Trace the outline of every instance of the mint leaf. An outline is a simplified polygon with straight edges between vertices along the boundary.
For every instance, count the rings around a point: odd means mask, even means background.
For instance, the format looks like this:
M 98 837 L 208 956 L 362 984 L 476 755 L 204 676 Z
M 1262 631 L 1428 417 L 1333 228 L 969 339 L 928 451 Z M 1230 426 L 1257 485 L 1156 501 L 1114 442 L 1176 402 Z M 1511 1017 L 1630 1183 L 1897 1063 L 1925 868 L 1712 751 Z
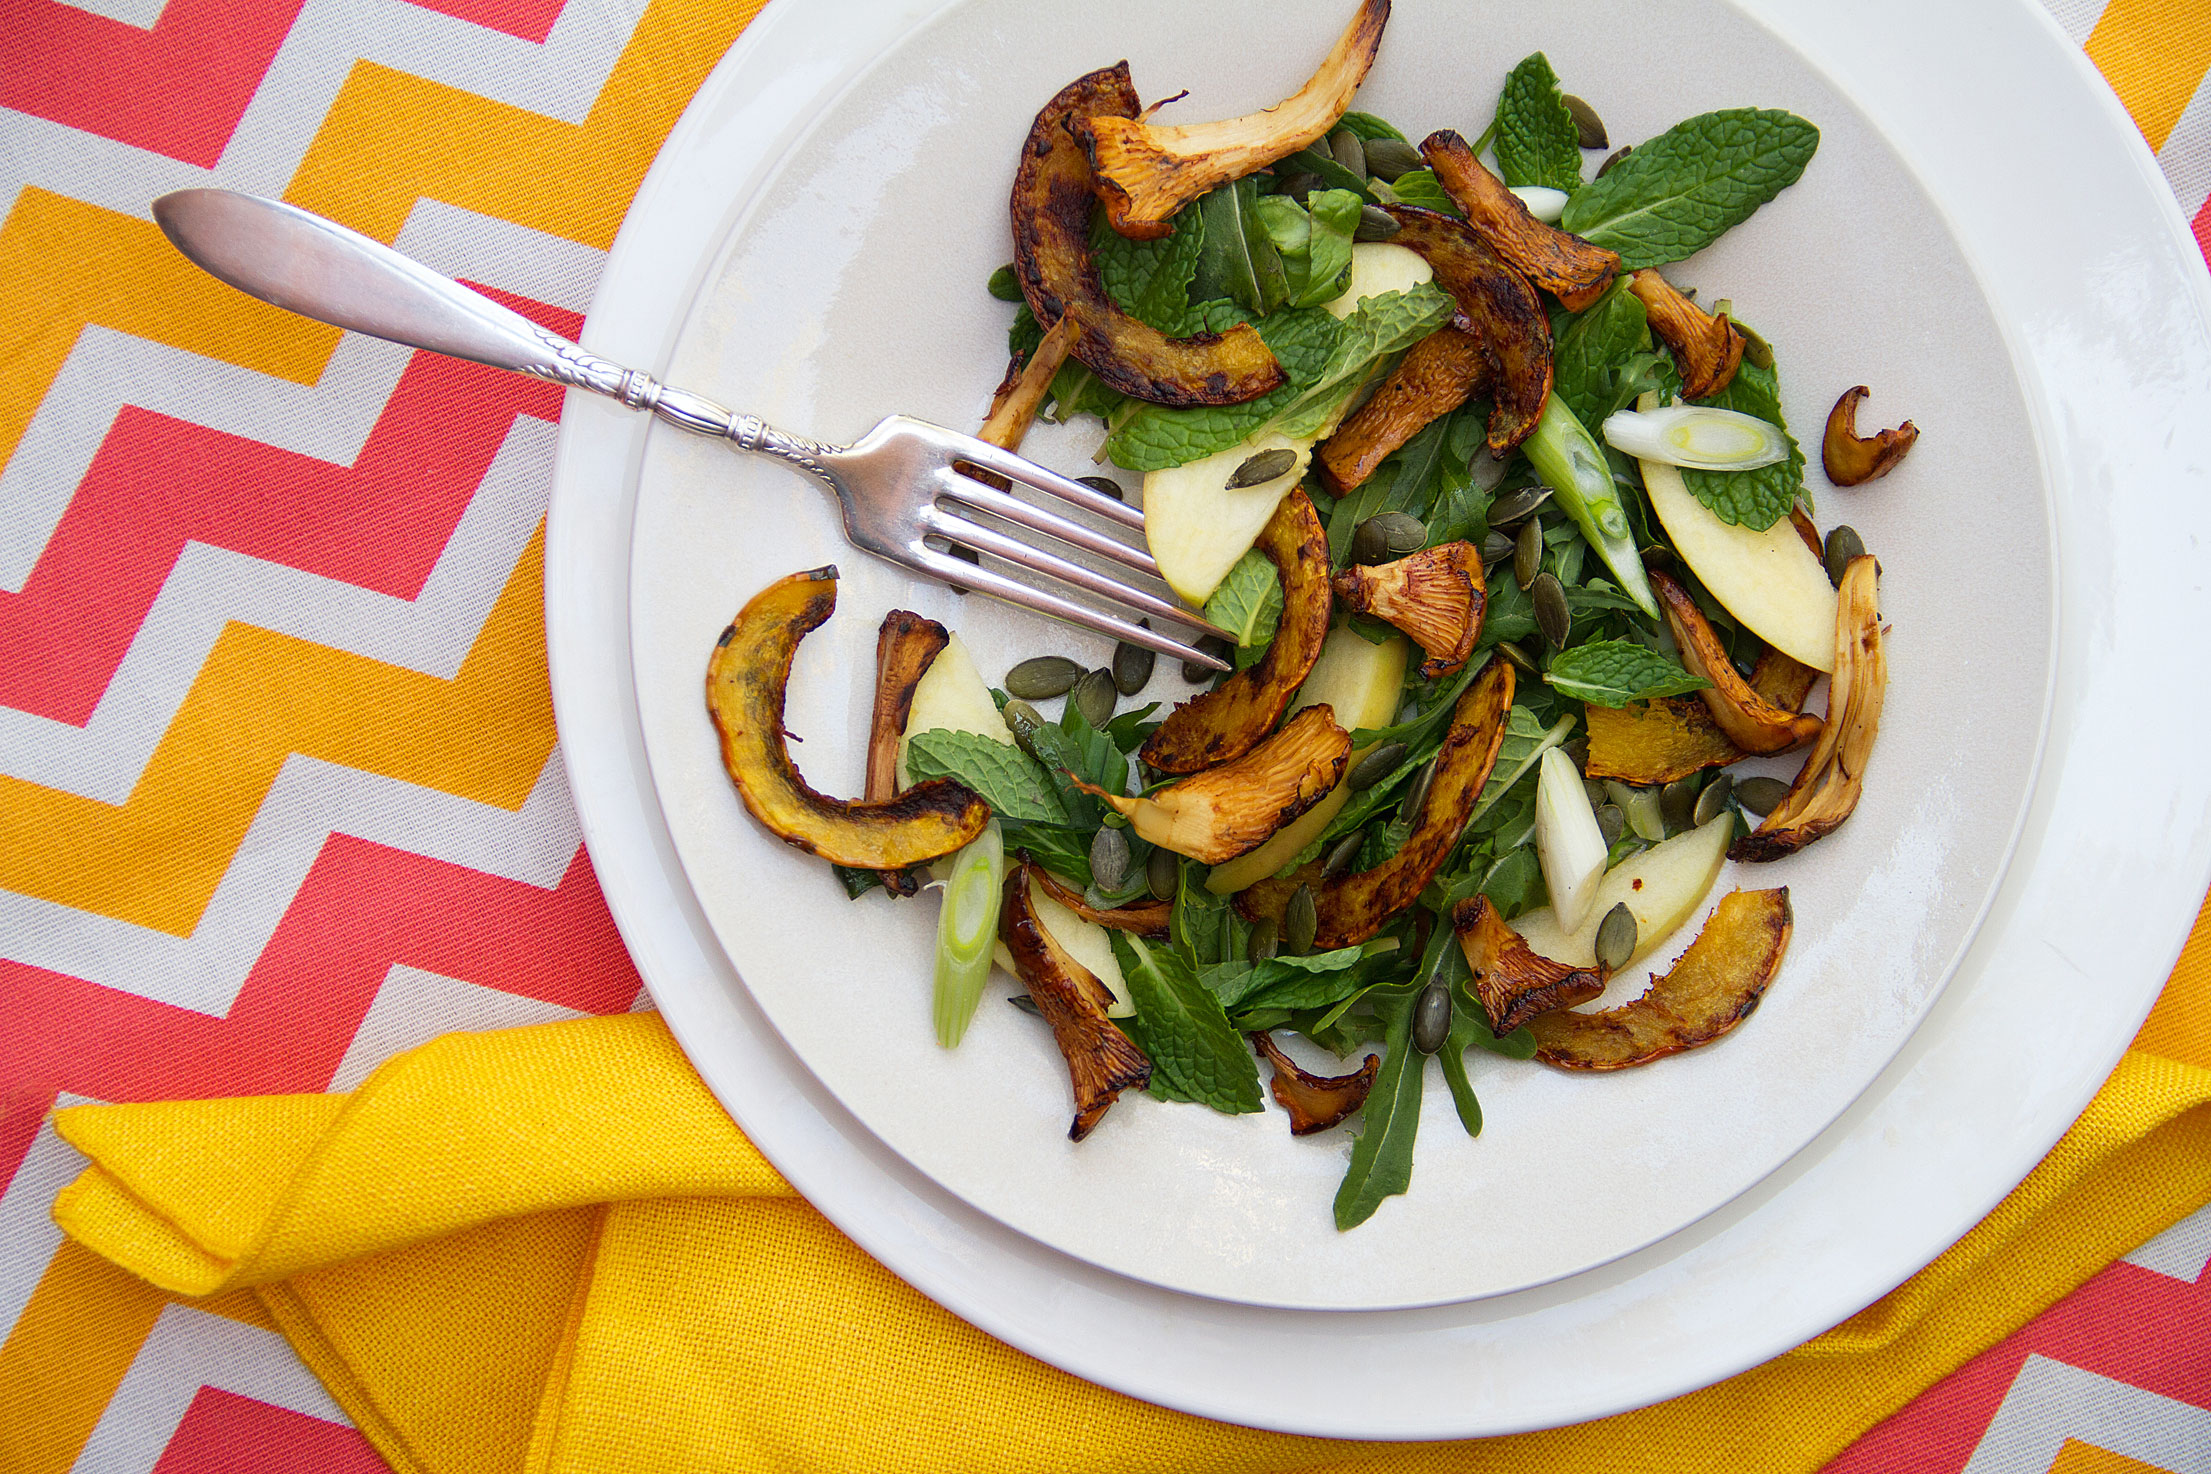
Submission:
M 986 289 L 991 297 L 1002 301 L 1018 303 L 1024 301 L 1024 295 L 1020 287 L 1013 265 L 1009 263 L 994 270 L 987 280 Z
M 1382 359 L 1410 347 L 1450 322 L 1457 304 L 1444 289 L 1429 281 L 1407 289 L 1362 299 L 1343 323 L 1329 361 L 1296 406 L 1282 416 L 1278 428 L 1288 436 L 1315 436 L 1343 398 Z
M 1363 1128 L 1354 1142 L 1350 1163 L 1333 1203 L 1335 1223 L 1340 1231 L 1355 1227 L 1371 1217 L 1385 1197 L 1404 1193 L 1409 1185 L 1427 1057 L 1410 1045 L 1411 1022 L 1419 990 L 1414 989 L 1401 998 L 1380 1001 L 1386 1023 L 1384 1059 L 1363 1107 Z
M 1337 126 L 1352 132 L 1363 140 L 1386 138 L 1403 142 L 1408 141 L 1405 135 L 1390 123 L 1374 115 L 1358 111 L 1348 111 L 1339 118 Z
M 1187 209 L 1174 216 L 1174 233 L 1156 240 L 1131 240 L 1112 230 L 1101 214 L 1091 233 L 1092 252 L 1106 290 L 1122 308 L 1170 337 L 1184 337 L 1201 330 L 1194 318 L 1189 293 L 1205 243 L 1204 212 Z
M 1495 152 L 1505 184 L 1512 187 L 1539 186 L 1573 193 L 1582 186 L 1582 162 L 1576 124 L 1566 106 L 1555 74 L 1543 53 L 1537 52 L 1520 62 L 1506 78 L 1495 115 Z
M 1104 811 L 1098 799 L 1075 787 L 1068 773 L 1118 796 L 1126 790 L 1128 761 L 1109 736 L 1091 727 L 1071 700 L 1057 725 L 1045 724 L 1030 733 L 1031 745 L 1066 814 L 1063 824 L 1086 831 L 1096 830 L 1104 820 Z
M 1196 973 L 1205 987 L 1220 999 L 1224 1009 L 1247 1010 L 1256 1007 L 1304 1008 L 1329 1006 L 1357 986 L 1339 976 L 1363 961 L 1364 951 L 1356 946 L 1300 957 L 1276 956 L 1255 964 L 1242 958 L 1199 967 Z
M 1646 309 L 1622 279 L 1597 302 L 1569 320 L 1554 342 L 1554 391 L 1585 427 L 1597 427 L 1615 406 L 1615 390 L 1620 369 L 1632 356 L 1652 350 Z
M 1462 210 L 1443 188 L 1432 169 L 1423 168 L 1407 172 L 1391 183 L 1390 187 L 1401 203 L 1435 211 L 1463 219 Z
M 1069 819 L 1043 768 L 1019 748 L 973 732 L 934 728 L 914 735 L 908 745 L 907 766 L 914 781 L 948 777 L 980 794 L 1000 818 L 1029 823 L 1065 825 Z
M 1126 1021 L 1130 1033 L 1153 1064 L 1152 1092 L 1166 1099 L 1192 1101 L 1229 1114 L 1256 1112 L 1262 1109 L 1256 1059 L 1229 1022 L 1219 1000 L 1200 983 L 1190 962 L 1177 948 L 1115 930 L 1108 933 L 1137 1011 Z
M 1279 622 L 1283 600 L 1278 569 L 1262 554 L 1255 549 L 1245 551 L 1203 606 L 1207 618 L 1237 639 L 1237 663 L 1239 667 L 1254 662 L 1272 641 Z M 1250 651 L 1251 662 L 1243 657 Z
M 1559 652 L 1552 660 L 1544 679 L 1561 693 L 1595 705 L 1616 708 L 1637 700 L 1685 694 L 1710 684 L 1648 648 L 1629 641 L 1612 639 L 1595 641 Z
M 1819 130 L 1803 119 L 1785 111 L 1745 108 L 1708 113 L 1684 121 L 1657 138 L 1638 145 L 1603 176 L 1574 193 L 1560 222 L 1562 228 L 1619 253 L 1626 271 L 1682 260 L 1710 243 L 1798 179 L 1818 146 Z
M 1683 468 L 1683 478 L 1688 490 L 1724 522 L 1757 530 L 1769 528 L 1786 516 L 1803 491 L 1805 457 L 1793 437 L 1788 437 L 1790 452 L 1785 460 L 1745 471 L 1719 472 Z M 1768 421 L 1785 431 L 1776 372 L 1744 360 L 1730 384 L 1717 395 L 1694 402 L 1737 411 Z

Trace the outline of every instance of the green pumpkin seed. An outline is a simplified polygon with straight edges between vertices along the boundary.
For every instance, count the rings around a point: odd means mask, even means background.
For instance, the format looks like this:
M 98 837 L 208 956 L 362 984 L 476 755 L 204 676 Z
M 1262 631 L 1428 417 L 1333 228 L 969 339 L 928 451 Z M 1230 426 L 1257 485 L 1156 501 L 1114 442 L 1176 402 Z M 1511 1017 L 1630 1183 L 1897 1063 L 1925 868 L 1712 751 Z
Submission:
M 1003 685 L 1010 696 L 1032 701 L 1053 698 L 1067 694 L 1085 674 L 1085 668 L 1075 661 L 1059 656 L 1038 656 L 1021 662 L 1008 671 Z
M 1116 481 L 1107 477 L 1095 475 L 1090 475 L 1074 478 L 1080 484 L 1120 501 L 1126 501 L 1126 490 Z
M 1488 515 L 1489 525 L 1494 528 L 1507 528 L 1534 512 L 1551 498 L 1553 489 L 1539 482 L 1499 496 L 1491 505 Z
M 1338 128 L 1328 137 L 1328 151 L 1340 167 L 1355 175 L 1363 182 L 1368 175 L 1364 144 L 1358 135 L 1347 128 Z
M 1596 809 L 1595 816 L 1599 828 L 1608 849 L 1621 839 L 1626 830 L 1627 818 L 1625 811 L 1618 804 L 1606 803 Z
M 1521 524 L 1515 543 L 1513 572 L 1515 581 L 1522 591 L 1528 591 L 1541 570 L 1544 548 L 1543 530 L 1538 520 L 1531 518 Z
M 1406 743 L 1399 741 L 1389 741 L 1372 748 L 1353 764 L 1348 776 L 1348 781 L 1353 791 L 1363 791 L 1388 776 L 1403 762 L 1409 750 Z
M 1224 661 L 1230 660 L 1235 647 L 1223 638 L 1216 636 L 1205 636 L 1197 642 L 1197 648 Z M 1216 672 L 1202 665 L 1185 660 L 1180 668 L 1185 681 L 1194 684 L 1203 683 L 1212 677 Z
M 1402 230 L 1400 222 L 1386 210 L 1374 205 L 1363 205 L 1361 210 L 1359 222 L 1354 231 L 1354 241 L 1371 243 L 1389 240 Z
M 1324 187 L 1324 181 L 1317 174 L 1307 171 L 1298 171 L 1284 177 L 1277 192 L 1303 204 L 1311 193 Z
M 1375 138 L 1364 141 L 1363 150 L 1366 168 L 1372 176 L 1393 182 L 1406 173 L 1425 167 L 1425 160 L 1416 147 L 1404 140 L 1391 138 Z
M 1286 447 L 1280 447 L 1256 453 L 1242 461 L 1225 483 L 1226 489 L 1241 489 L 1261 485 L 1278 479 L 1292 470 L 1297 460 L 1296 452 Z
M 1838 588 L 1851 560 L 1867 552 L 1861 536 L 1849 525 L 1839 525 L 1827 535 L 1825 542 L 1824 563 L 1831 583 Z
M 1322 861 L 1321 874 L 1325 877 L 1332 878 L 1349 870 L 1355 862 L 1364 840 L 1363 833 L 1354 832 L 1343 837 L 1327 854 Z
M 1540 668 L 1534 657 L 1519 643 L 1506 642 L 1499 644 L 1496 648 L 1499 654 L 1524 674 L 1534 676 L 1540 674 Z
M 1263 919 L 1253 924 L 1248 942 L 1247 955 L 1254 964 L 1261 963 L 1278 955 L 1280 940 L 1280 927 L 1275 920 Z
M 1698 776 L 1693 774 L 1663 785 L 1660 796 L 1661 812 L 1668 831 L 1678 831 L 1691 827 L 1696 806 L 1699 781 Z
M 1599 926 L 1594 941 L 1595 958 L 1600 968 L 1609 974 L 1625 966 L 1634 952 L 1638 937 L 1638 925 L 1632 912 L 1625 902 L 1620 902 L 1608 911 Z
M 1546 571 L 1538 575 L 1529 589 L 1537 625 L 1546 642 L 1555 650 L 1564 648 L 1572 627 L 1571 614 L 1562 585 L 1555 575 Z
M 1111 677 L 1118 692 L 1125 696 L 1134 696 L 1150 681 L 1156 665 L 1156 653 L 1150 649 L 1125 642 L 1116 645 L 1110 666 Z M 1150 628 L 1148 620 L 1140 620 L 1139 624 L 1146 629 Z
M 1600 179 L 1633 151 L 1633 145 L 1625 145 L 1608 156 L 1600 166 L 1595 177 Z
M 1716 818 L 1724 809 L 1734 785 L 1731 777 L 1725 773 L 1718 773 L 1698 796 L 1692 815 L 1693 825 L 1700 827 Z
M 1008 702 L 1001 714 L 1020 749 L 1035 757 L 1032 738 L 1034 732 L 1044 725 L 1043 717 L 1029 702 L 1014 698 Z
M 1586 150 L 1599 150 L 1608 147 L 1607 134 L 1601 118 L 1587 102 L 1572 94 L 1564 94 L 1563 100 L 1575 123 L 1579 146 Z
M 1127 882 L 1131 859 L 1131 851 L 1125 831 L 1114 828 L 1100 828 L 1094 836 L 1089 848 L 1089 859 L 1094 889 L 1103 894 L 1115 894 L 1121 891 Z
M 1102 729 L 1112 717 L 1116 705 L 1117 691 L 1110 670 L 1100 668 L 1083 675 L 1070 694 L 1070 700 L 1093 729 Z
M 1282 952 L 1292 956 L 1304 956 L 1310 952 L 1317 934 L 1317 904 L 1310 885 L 1301 885 L 1293 894 L 1284 911 L 1281 940 Z
M 1611 801 L 1609 789 L 1602 780 L 1584 777 L 1584 789 L 1593 810 L 1603 806 Z
M 1587 734 L 1581 734 L 1570 739 L 1560 747 L 1578 771 L 1586 772 L 1589 760 L 1590 748 Z
M 1031 995 L 1024 993 L 1009 995 L 1008 1002 L 1021 1011 L 1033 1017 L 1042 1018 L 1042 1010 Z
M 1422 992 L 1416 1004 L 1411 1036 L 1414 1046 L 1423 1054 L 1432 1055 L 1442 1048 L 1449 1035 L 1452 1017 L 1452 1001 L 1449 987 L 1440 981 L 1430 983 Z
M 1416 771 L 1399 806 L 1398 818 L 1408 825 L 1417 823 L 1436 772 L 1436 761 L 1432 759 Z
M 1482 560 L 1486 570 L 1492 568 L 1516 552 L 1516 540 L 1506 533 L 1493 529 L 1485 535 L 1481 549 Z
M 1735 783 L 1733 789 L 1735 801 L 1744 810 L 1762 817 L 1769 814 L 1783 802 L 1790 790 L 1790 785 L 1782 780 L 1767 776 L 1754 776 L 1745 778 Z
M 1425 544 L 1427 533 L 1426 525 L 1418 518 L 1404 512 L 1385 512 L 1365 520 L 1355 529 L 1352 542 L 1352 558 L 1355 563 L 1370 565 L 1385 563 L 1419 550 Z
M 1180 879 L 1178 858 L 1175 852 L 1155 846 L 1147 862 L 1146 872 L 1148 889 L 1155 899 L 1164 900 L 1173 899 L 1177 893 Z

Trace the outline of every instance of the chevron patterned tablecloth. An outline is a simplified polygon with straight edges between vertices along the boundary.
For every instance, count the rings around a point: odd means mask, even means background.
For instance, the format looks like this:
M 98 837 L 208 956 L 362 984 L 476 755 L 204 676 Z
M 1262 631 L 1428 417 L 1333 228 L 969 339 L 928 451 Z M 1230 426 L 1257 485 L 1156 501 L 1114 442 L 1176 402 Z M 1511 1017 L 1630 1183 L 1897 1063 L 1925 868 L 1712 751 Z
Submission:
M 220 1310 L 180 1306 L 64 1238 L 48 1217 L 54 1194 L 84 1166 L 47 1120 L 58 1104 L 348 1089 L 384 1058 L 443 1032 L 630 1010 L 642 991 L 596 886 L 556 751 L 541 626 L 542 525 L 560 397 L 547 386 L 337 333 L 250 303 L 186 266 L 149 220 L 153 196 L 204 183 L 280 196 L 378 237 L 572 334 L 631 195 L 686 100 L 759 5 L 728 0 L 0 0 L 0 529 L 0 1424 L 0 1460 L 12 1474 L 374 1471 L 383 1465 L 250 1301 Z M 1874 1429 L 1833 1467 L 1845 1470 L 2211 1470 L 2211 1209 L 2113 1265 Z M 2211 253 L 2211 2 L 2196 0 L 2045 0 L 2118 91 Z

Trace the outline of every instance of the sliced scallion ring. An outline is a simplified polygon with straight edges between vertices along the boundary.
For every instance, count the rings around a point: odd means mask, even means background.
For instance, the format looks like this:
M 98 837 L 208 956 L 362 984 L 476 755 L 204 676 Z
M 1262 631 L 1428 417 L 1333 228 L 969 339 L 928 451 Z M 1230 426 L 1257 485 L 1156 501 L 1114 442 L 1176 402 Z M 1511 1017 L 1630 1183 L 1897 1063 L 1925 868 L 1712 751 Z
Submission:
M 1623 409 L 1606 418 L 1600 429 L 1606 444 L 1630 456 L 1686 468 L 1713 471 L 1740 471 L 1784 461 L 1789 453 L 1789 439 L 1777 425 L 1743 413 L 1709 406 L 1679 405 L 1644 411 Z
M 957 1046 L 974 1014 L 993 961 L 1005 867 L 1002 831 L 994 817 L 982 833 L 953 857 L 944 884 L 934 982 L 933 1015 L 939 1043 L 948 1048 Z

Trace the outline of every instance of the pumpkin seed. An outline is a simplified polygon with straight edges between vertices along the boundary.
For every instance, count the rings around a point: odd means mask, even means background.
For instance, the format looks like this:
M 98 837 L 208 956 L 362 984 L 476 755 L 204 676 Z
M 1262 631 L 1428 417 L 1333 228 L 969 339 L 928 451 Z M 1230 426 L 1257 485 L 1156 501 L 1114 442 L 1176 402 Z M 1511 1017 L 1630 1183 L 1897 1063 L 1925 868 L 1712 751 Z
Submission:
M 1436 769 L 1436 760 L 1432 759 L 1414 774 L 1399 807 L 1398 816 L 1401 821 L 1408 824 L 1416 824 L 1433 781 Z
M 1297 171 L 1284 177 L 1277 192 L 1303 204 L 1312 192 L 1324 188 L 1325 183 L 1318 174 L 1307 171 Z
M 1092 729 L 1101 729 L 1110 721 L 1116 705 L 1117 691 L 1110 671 L 1101 667 L 1081 677 L 1070 694 L 1070 699 Z
M 1331 878 L 1350 869 L 1357 857 L 1365 836 L 1359 832 L 1354 832 L 1343 837 L 1322 860 L 1321 875 Z
M 1224 661 L 1229 661 L 1235 648 L 1226 640 L 1217 636 L 1205 636 L 1197 642 L 1197 648 Z M 1185 681 L 1193 684 L 1205 682 L 1215 674 L 1213 670 L 1193 662 L 1185 661 L 1180 668 Z
M 1110 667 L 1111 677 L 1118 692 L 1125 696 L 1134 696 L 1150 681 L 1156 665 L 1156 653 L 1148 648 L 1122 642 L 1116 645 Z M 1148 620 L 1139 620 L 1140 627 L 1150 628 Z
M 1623 901 L 1611 908 L 1600 923 L 1594 941 L 1595 958 L 1600 968 L 1609 973 L 1616 972 L 1627 964 L 1634 951 L 1638 938 L 1638 925 L 1627 903 Z
M 1553 489 L 1540 483 L 1533 483 L 1496 498 L 1489 509 L 1488 520 L 1492 528 L 1508 527 L 1532 513 L 1550 499 Z
M 1359 222 L 1354 231 L 1354 240 L 1360 242 L 1377 242 L 1389 240 L 1400 232 L 1402 226 L 1389 212 L 1376 205 L 1362 205 Z
M 1660 796 L 1661 812 L 1669 832 L 1690 828 L 1697 804 L 1698 777 L 1693 774 L 1663 785 Z
M 1604 124 L 1598 114 L 1587 102 L 1572 94 L 1564 94 L 1563 100 L 1575 123 L 1579 146 L 1586 150 L 1600 150 L 1609 146 Z
M 1007 1001 L 1021 1011 L 1033 1017 L 1042 1018 L 1042 1010 L 1032 996 L 1025 993 L 1010 995 Z
M 1067 694 L 1085 674 L 1085 668 L 1073 660 L 1058 656 L 1038 656 L 1021 662 L 1008 671 L 1003 685 L 1010 696 L 1032 701 L 1053 698 Z
M 1824 564 L 1831 582 L 1838 588 L 1851 560 L 1866 553 L 1866 548 L 1860 535 L 1848 525 L 1839 525 L 1828 534 L 1825 543 Z
M 1275 480 L 1288 473 L 1296 463 L 1296 452 L 1286 447 L 1279 447 L 1274 449 L 1255 453 L 1243 461 L 1230 476 L 1225 484 L 1226 489 L 1240 489 L 1264 484 Z
M 1368 175 L 1364 144 L 1358 135 L 1347 128 L 1338 128 L 1328 137 L 1328 151 L 1340 167 L 1357 176 L 1363 182 Z
M 1498 645 L 1496 649 L 1507 661 L 1523 673 L 1532 676 L 1540 674 L 1540 669 L 1535 659 L 1519 643 L 1505 642 Z
M 1167 900 L 1175 898 L 1179 885 L 1179 862 L 1176 853 L 1162 847 L 1154 847 L 1148 859 L 1146 869 L 1147 886 L 1154 899 Z
M 1585 733 L 1576 736 L 1563 743 L 1561 749 L 1573 764 L 1577 771 L 1586 772 L 1590 754 L 1590 746 L 1588 737 Z
M 1275 920 L 1263 919 L 1253 924 L 1246 953 L 1254 964 L 1261 963 L 1276 956 L 1279 949 L 1280 927 Z
M 1619 805 L 1608 802 L 1598 807 L 1595 812 L 1596 821 L 1608 849 L 1621 839 L 1626 830 L 1627 818 L 1625 812 Z
M 1630 154 L 1633 149 L 1633 145 L 1624 145 L 1606 158 L 1599 168 L 1595 177 L 1601 179 L 1608 172 Z
M 1712 779 L 1698 796 L 1692 814 L 1692 824 L 1700 827 L 1716 818 L 1724 809 L 1734 785 L 1731 776 L 1721 772 Z
M 1731 317 L 1731 324 L 1744 340 L 1744 358 L 1759 368 L 1772 371 L 1775 364 L 1775 354 L 1770 344 L 1755 330 Z
M 1605 783 L 1600 780 L 1584 777 L 1584 789 L 1593 810 L 1601 807 L 1610 802 L 1610 792 Z
M 1361 791 L 1372 786 L 1393 772 L 1403 761 L 1409 749 L 1403 741 L 1388 741 L 1375 746 L 1353 764 L 1348 775 L 1348 782 L 1353 791 Z
M 1115 828 L 1100 828 L 1088 848 L 1093 887 L 1101 893 L 1112 894 L 1120 892 L 1125 887 L 1131 860 L 1131 851 L 1125 831 Z
M 1540 572 L 1544 550 L 1543 528 L 1538 520 L 1531 518 L 1522 523 L 1516 538 L 1513 567 L 1515 582 L 1524 591 L 1529 589 Z
M 1422 1054 L 1433 1055 L 1442 1047 L 1448 1037 L 1451 1025 L 1452 1003 L 1449 986 L 1439 981 L 1430 983 L 1422 992 L 1416 1004 L 1411 1036 L 1413 1044 Z
M 1486 569 L 1492 568 L 1514 554 L 1516 547 L 1516 540 L 1506 533 L 1493 529 L 1485 535 L 1480 553 Z
M 1424 167 L 1425 159 L 1412 144 L 1403 140 L 1385 137 L 1365 140 L 1363 145 L 1364 163 L 1371 176 L 1394 181 L 1406 173 Z
M 1045 724 L 1041 715 L 1027 700 L 1013 699 L 1008 702 L 1001 714 L 1020 749 L 1035 757 L 1032 739 L 1033 733 Z
M 1529 590 L 1538 627 L 1544 638 L 1553 649 L 1563 649 L 1572 627 L 1571 614 L 1562 585 L 1555 575 L 1546 571 L 1537 576 Z
M 1281 950 L 1291 956 L 1303 956 L 1309 953 L 1316 937 L 1318 924 L 1316 900 L 1310 885 L 1301 885 L 1293 894 L 1285 909 L 1282 925 Z
M 1126 491 L 1119 483 L 1111 478 L 1095 475 L 1074 478 L 1081 484 L 1117 500 L 1126 501 Z
M 1352 561 L 1364 565 L 1385 563 L 1419 550 L 1426 543 L 1427 529 L 1420 519 L 1404 512 L 1385 512 L 1366 519 L 1355 529 L 1352 544 Z
M 1749 812 L 1762 817 L 1769 814 L 1783 802 L 1790 790 L 1790 785 L 1782 780 L 1768 776 L 1745 777 L 1734 785 L 1734 797 L 1739 806 Z

